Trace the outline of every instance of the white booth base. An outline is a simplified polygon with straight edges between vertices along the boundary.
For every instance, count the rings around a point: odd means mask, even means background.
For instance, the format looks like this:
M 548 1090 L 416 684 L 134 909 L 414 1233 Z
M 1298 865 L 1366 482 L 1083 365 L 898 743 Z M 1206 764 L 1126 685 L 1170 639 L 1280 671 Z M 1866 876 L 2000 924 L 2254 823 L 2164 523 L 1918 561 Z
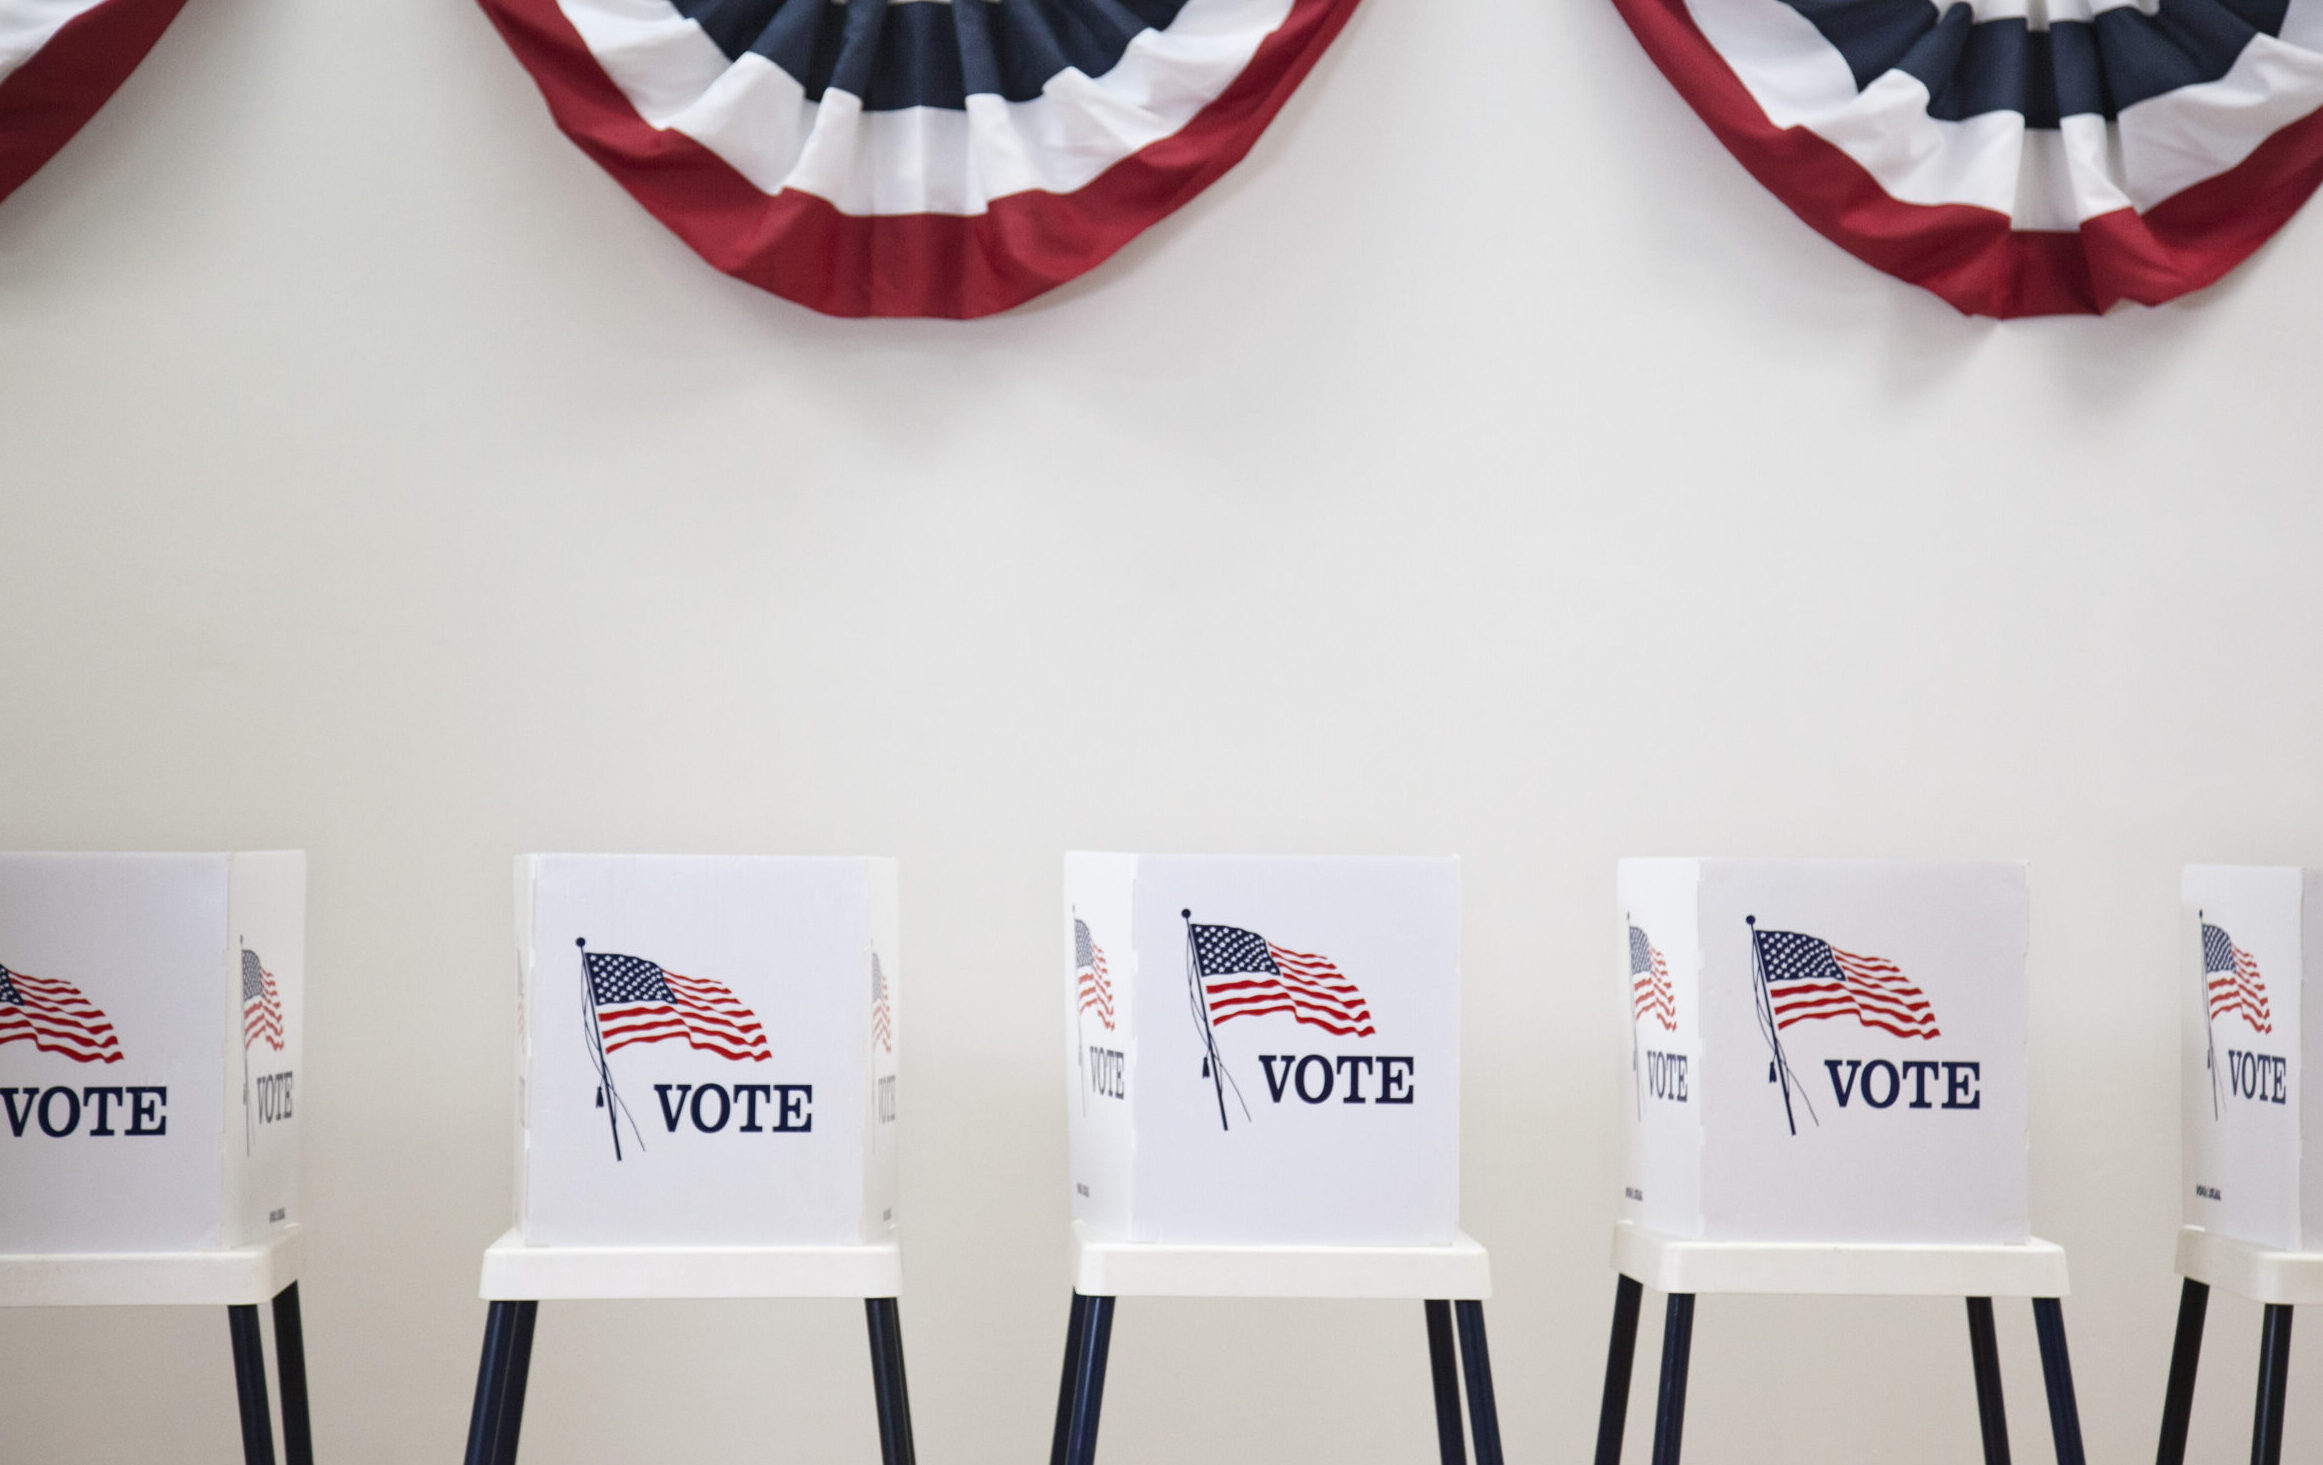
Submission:
M 2285 1306 L 2323 1302 L 2323 1253 L 2278 1251 L 2190 1226 L 2180 1229 L 2177 1247 L 2177 1271 L 2184 1277 L 2261 1303 Z
M 487 1300 L 834 1298 L 896 1298 L 901 1292 L 900 1248 L 894 1241 L 856 1245 L 773 1247 L 614 1247 L 528 1246 L 513 1228 L 490 1246 L 484 1256 L 479 1296 Z
M 2287 1403 L 2292 1316 L 2295 1306 L 2323 1301 L 2323 1253 L 2280 1251 L 2187 1225 L 2178 1234 L 2176 1268 L 2184 1280 L 2166 1390 L 2157 1460 L 2163 1465 L 2183 1465 L 2210 1287 L 2215 1286 L 2264 1305 L 2259 1361 L 2259 1385 L 2254 1419 L 2252 1459 L 2259 1465 L 2278 1465 L 2282 1454 L 2283 1421 Z
M 564 1300 L 856 1298 L 865 1306 L 883 1465 L 910 1465 L 914 1457 L 897 1300 L 901 1287 L 900 1251 L 895 1241 L 854 1245 L 767 1247 L 624 1247 L 528 1246 L 513 1228 L 485 1250 L 479 1295 L 490 1302 L 466 1454 L 468 1465 L 515 1465 L 538 1304 Z
M 1073 1231 L 1073 1290 L 1087 1296 L 1403 1299 L 1486 1299 L 1491 1293 L 1488 1253 L 1465 1233 L 1448 1246 L 1235 1246 L 1136 1242 L 1108 1236 L 1075 1221 Z
M 2007 1465 L 2010 1456 L 1993 1308 L 1994 1298 L 2029 1298 L 2039 1345 L 2053 1440 L 2059 1465 L 2084 1465 L 2085 1457 L 2060 1300 L 2069 1288 L 2063 1248 L 2045 1241 L 1989 1245 L 1734 1242 L 1673 1238 L 1624 1221 L 1616 1224 L 1612 1260 L 1618 1276 L 1596 1460 L 1620 1460 L 1643 1289 L 1650 1287 L 1667 1295 L 1652 1457 L 1656 1465 L 1679 1465 L 1695 1304 L 1699 1294 L 1950 1296 L 1964 1300 L 1985 1465 Z
M 1424 1303 L 1440 1451 L 1444 1460 L 1466 1459 L 1461 1420 L 1461 1384 L 1465 1377 L 1469 1422 L 1478 1465 L 1503 1465 L 1482 1303 L 1491 1290 L 1488 1253 L 1464 1232 L 1451 1244 L 1435 1246 L 1229 1245 L 1138 1242 L 1103 1234 L 1076 1220 L 1072 1248 L 1073 1294 L 1051 1458 L 1058 1465 L 1093 1465 L 1114 1308 L 1119 1297 L 1419 1300 Z
M 2068 1294 L 2067 1258 L 2063 1248 L 2037 1238 L 2021 1244 L 1969 1245 L 1723 1242 L 1674 1238 L 1621 1221 L 1615 1228 L 1613 1263 L 1618 1272 L 1663 1293 L 1694 1294 L 1920 1295 L 2060 1298 Z
M 263 1243 L 247 1247 L 162 1253 L 0 1254 L 0 1306 L 183 1305 L 253 1306 L 267 1303 L 298 1279 L 303 1263 L 303 1234 L 294 1223 Z

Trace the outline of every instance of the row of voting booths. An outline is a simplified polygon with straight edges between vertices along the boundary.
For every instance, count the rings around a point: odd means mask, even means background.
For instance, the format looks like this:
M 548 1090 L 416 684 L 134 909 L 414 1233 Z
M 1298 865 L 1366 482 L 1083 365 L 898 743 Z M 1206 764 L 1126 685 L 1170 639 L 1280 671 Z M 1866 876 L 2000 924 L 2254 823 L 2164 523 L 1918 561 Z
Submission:
M 1613 1241 L 1615 1286 L 1596 1462 L 1618 1465 L 1645 1292 L 1664 1295 L 1652 1460 L 1680 1460 L 1696 1299 L 1727 1292 L 1960 1296 L 1987 1464 L 2010 1458 L 1993 1302 L 2030 1300 L 2057 1458 L 2083 1460 L 2065 1326 L 2066 1256 L 2029 1229 L 2028 875 L 2017 863 L 1668 859 L 1621 863 L 1620 975 L 1629 1018 L 1628 1158 Z M 1077 854 L 1066 857 L 1059 931 L 1072 1227 L 1052 1465 L 1093 1462 L 1119 1297 L 1325 1297 L 1420 1301 L 1443 1465 L 1502 1460 L 1485 1318 L 1489 1257 L 1460 1227 L 1460 881 L 1454 859 Z M 862 1298 L 883 1460 L 915 1459 L 902 1341 L 898 1179 L 903 968 L 895 863 L 884 859 L 540 855 L 517 861 L 516 1218 L 482 1258 L 485 1327 L 466 1465 L 515 1461 L 539 1303 L 591 1298 Z M 226 1307 L 248 1465 L 276 1459 L 262 1311 L 271 1313 L 282 1459 L 312 1462 L 299 1297 L 304 857 L 269 854 L 0 856 L 0 1306 L 183 1303 Z M 2323 1299 L 2323 1165 L 2310 1159 L 2301 997 L 2323 937 L 2323 878 L 2299 869 L 2190 867 L 2184 875 L 2184 1278 L 2161 1429 L 2162 1465 L 2183 1460 L 2209 1289 L 2221 1286 L 2265 1305 L 2253 1461 L 2280 1460 L 2293 1305 Z

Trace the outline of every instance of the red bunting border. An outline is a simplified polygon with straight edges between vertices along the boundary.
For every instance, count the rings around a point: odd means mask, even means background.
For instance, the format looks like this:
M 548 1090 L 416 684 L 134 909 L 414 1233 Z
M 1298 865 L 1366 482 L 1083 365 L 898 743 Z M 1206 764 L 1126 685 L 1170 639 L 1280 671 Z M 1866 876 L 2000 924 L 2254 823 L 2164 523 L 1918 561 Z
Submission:
M 2323 182 L 2323 110 L 2278 130 L 2240 164 L 2167 198 L 2143 214 L 2127 208 L 2085 220 L 2078 232 L 2016 231 L 2005 214 L 1968 205 L 1918 205 L 1895 200 L 1846 152 L 1803 127 L 1784 129 L 1770 121 L 1679 0 L 1613 0 L 1650 57 L 1745 168 L 1813 229 L 1872 266 L 1931 291 L 1965 314 L 2003 318 L 2102 312 L 2125 299 L 2153 306 L 2212 284 L 2259 248 Z
M 1147 228 L 1183 205 L 1244 157 L 1348 20 L 1358 0 L 1295 0 L 1290 13 L 1226 90 L 1180 131 L 1118 162 L 1075 193 L 1024 192 L 993 200 L 984 214 L 851 215 L 815 195 L 789 189 L 770 197 L 700 143 L 675 131 L 657 130 L 639 116 L 553 0 L 479 0 L 489 17 L 537 83 L 558 126 L 652 213 L 716 268 L 800 304 L 833 316 L 976 318 L 1012 308 L 1093 268 Z
M 8 196 L 64 146 L 103 105 L 144 58 L 184 4 L 184 0 L 108 0 L 67 20 L 43 47 L 0 81 L 0 200 Z

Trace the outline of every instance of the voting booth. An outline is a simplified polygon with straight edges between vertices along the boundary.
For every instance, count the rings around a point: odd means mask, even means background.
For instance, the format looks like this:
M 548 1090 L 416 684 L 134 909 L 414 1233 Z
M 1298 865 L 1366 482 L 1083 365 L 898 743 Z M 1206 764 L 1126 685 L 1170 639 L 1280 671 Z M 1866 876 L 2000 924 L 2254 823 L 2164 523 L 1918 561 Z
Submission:
M 2008 1458 L 1991 1297 L 2032 1297 L 2060 1460 L 2079 1462 L 2081 1446 L 2059 1300 L 2067 1287 L 2064 1253 L 2029 1232 L 2027 1098 L 2029 896 L 2025 867 L 2017 863 L 1636 858 L 1619 864 L 1618 968 L 1627 1023 L 1629 1156 L 1616 1231 L 1617 1296 L 1598 1458 L 1618 1459 L 1642 1288 L 1669 1294 L 1655 1461 L 1677 1461 L 1694 1298 L 1701 1292 L 1956 1294 L 1968 1297 L 1971 1344 L 1988 1461 Z
M 894 862 L 862 858 L 532 855 L 517 861 L 517 1224 L 486 1252 L 481 1290 L 490 1307 L 467 1458 L 471 1465 L 504 1465 L 515 1456 L 537 1304 L 541 1299 L 852 1296 L 865 1298 L 884 1459 L 908 1465 L 912 1450 L 897 1309 L 901 1270 L 895 1238 L 901 973 Z
M 1477 1455 L 1497 1465 L 1499 1446 L 1481 1304 L 1490 1287 L 1485 1251 L 1459 1231 L 1460 890 L 1457 860 L 1446 858 L 1311 858 L 1070 853 L 1066 858 L 1062 948 L 1075 1285 L 1052 1459 L 1086 1465 L 1093 1457 L 1114 1302 L 1121 1295 L 1415 1298 L 1426 1303 L 1441 1445 L 1447 1461 L 1465 1459 L 1457 1368 L 1464 1351 Z
M 0 1302 L 9 1305 L 202 1304 L 228 1307 L 246 1460 L 272 1462 L 274 1451 L 258 1305 L 273 1307 L 286 1453 L 294 1465 L 311 1459 L 297 1283 L 305 925 L 303 854 L 275 852 L 236 854 L 0 854 Z
M 2319 1038 L 2304 1022 L 2304 989 L 2323 952 L 2323 872 L 2292 867 L 2193 866 L 2181 876 L 2182 925 L 2173 985 L 2181 1014 L 2182 1227 L 2177 1254 L 2182 1284 L 2179 1322 L 2165 1404 L 2160 1457 L 2165 1465 L 2183 1459 L 2209 1288 L 2216 1285 L 2265 1304 L 2253 1460 L 2269 1465 L 2280 1458 L 2293 1306 L 2323 1299 L 2323 1114 L 2303 1083 L 2305 1058 Z

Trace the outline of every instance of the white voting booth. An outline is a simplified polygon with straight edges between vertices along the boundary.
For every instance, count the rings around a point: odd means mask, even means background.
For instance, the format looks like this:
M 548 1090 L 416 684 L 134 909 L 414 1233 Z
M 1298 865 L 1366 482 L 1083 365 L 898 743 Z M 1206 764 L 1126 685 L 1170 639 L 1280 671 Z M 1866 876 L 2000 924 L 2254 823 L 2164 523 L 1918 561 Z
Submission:
M 2182 873 L 2183 933 L 2175 966 L 2182 1023 L 2181 1105 L 2184 1221 L 2178 1244 L 2178 1269 L 2185 1279 L 2162 1428 L 2163 1465 L 2183 1459 L 2209 1287 L 2218 1286 L 2265 1304 L 2253 1459 L 2268 1465 L 2280 1459 L 2293 1306 L 2323 1299 L 2323 1111 L 2302 1081 L 2307 1057 L 2323 1039 L 2323 1024 L 2304 1023 L 2304 985 L 2323 965 L 2323 871 L 2286 867 L 2192 866 Z
M 472 1465 L 507 1465 L 515 1458 L 537 1303 L 546 1299 L 848 1297 L 865 1298 L 884 1459 L 906 1465 L 913 1456 L 896 1301 L 902 1284 L 896 1230 L 900 962 L 895 863 L 884 859 L 722 856 L 531 855 L 517 861 L 517 1224 L 485 1253 L 480 1293 L 491 1302 L 466 1460 Z
M 0 1243 L 0 1306 L 178 1304 L 228 1307 L 247 1461 L 275 1459 L 258 1306 L 273 1305 L 287 1457 L 295 1465 L 312 1460 L 296 1280 L 302 1263 L 298 1198 L 305 936 L 303 854 L 0 854 Z
M 1619 864 L 1621 992 L 1629 1025 L 1629 1158 L 1614 1246 L 1618 1288 L 1597 1459 L 1618 1460 L 1642 1288 L 1669 1294 L 1654 1460 L 1676 1465 L 1695 1295 L 1708 1292 L 1965 1295 L 1988 1462 L 2009 1458 L 1990 1300 L 1996 1295 L 2033 1298 L 2059 1459 L 2079 1465 L 2081 1445 L 2060 1308 L 2068 1277 L 2062 1250 L 2029 1234 L 2027 1068 L 2029 901 L 2025 867 L 2016 863 L 1632 858 Z
M 1464 1460 L 1457 1367 L 1464 1352 L 1477 1456 L 1497 1465 L 1500 1450 L 1481 1306 L 1491 1287 L 1485 1250 L 1459 1231 L 1460 891 L 1456 859 L 1074 854 L 1066 856 L 1063 949 L 1075 1287 L 1051 1462 L 1085 1465 L 1093 1459 L 1114 1301 L 1119 1296 L 1402 1298 L 1426 1302 L 1441 1449 L 1447 1462 Z

